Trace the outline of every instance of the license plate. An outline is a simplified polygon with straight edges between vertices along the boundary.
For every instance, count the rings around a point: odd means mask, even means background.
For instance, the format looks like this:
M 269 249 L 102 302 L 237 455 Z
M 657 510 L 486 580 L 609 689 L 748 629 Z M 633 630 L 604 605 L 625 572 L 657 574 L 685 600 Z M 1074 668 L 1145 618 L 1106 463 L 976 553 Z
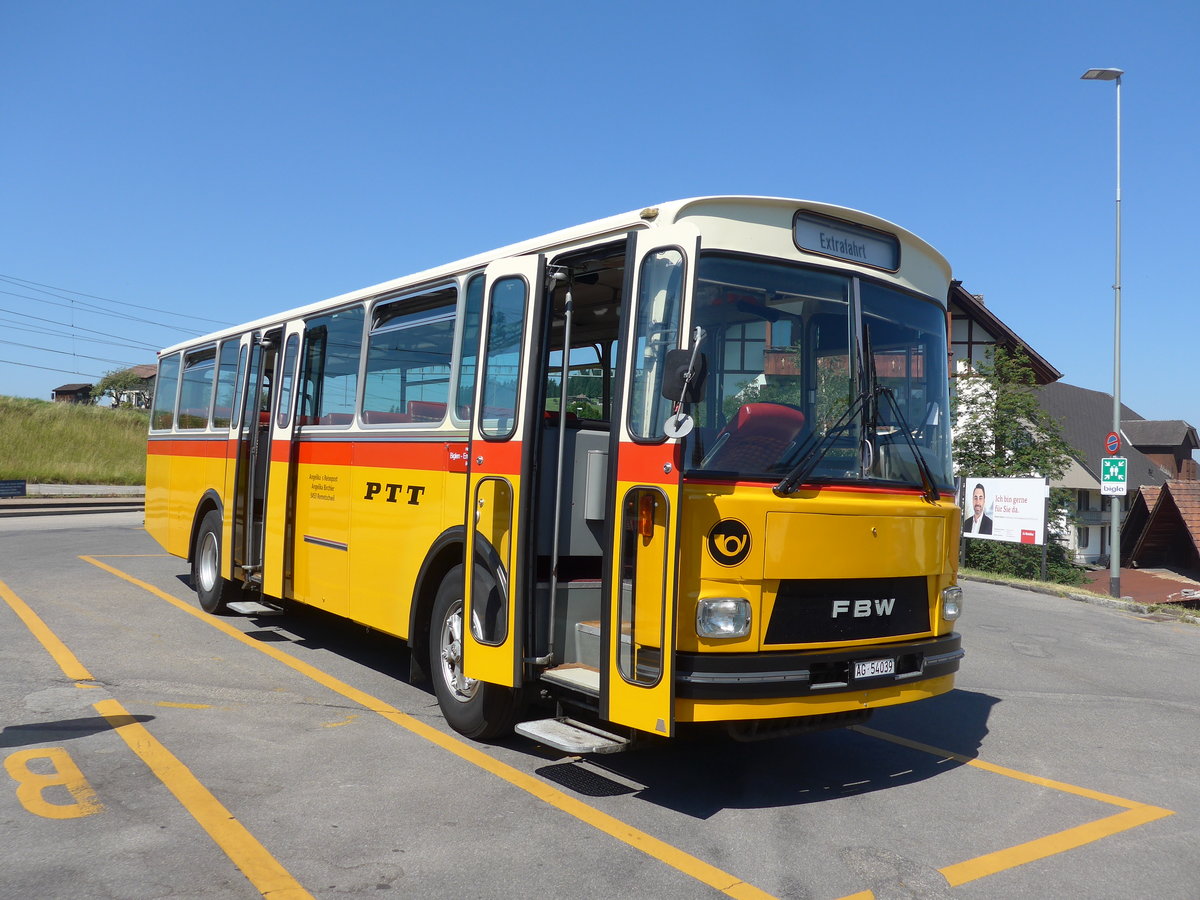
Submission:
M 895 659 L 891 658 L 855 661 L 854 666 L 854 679 L 861 679 L 895 674 Z

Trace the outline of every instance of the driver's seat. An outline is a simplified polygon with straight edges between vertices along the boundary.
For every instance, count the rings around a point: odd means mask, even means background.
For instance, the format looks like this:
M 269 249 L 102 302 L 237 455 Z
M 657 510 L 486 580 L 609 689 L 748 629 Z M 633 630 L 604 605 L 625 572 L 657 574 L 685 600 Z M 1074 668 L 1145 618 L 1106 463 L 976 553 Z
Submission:
M 798 443 L 806 420 L 803 412 L 793 407 L 774 403 L 760 402 L 743 405 L 720 433 L 703 463 L 703 469 L 752 473 L 768 472 L 784 458 L 789 447 Z

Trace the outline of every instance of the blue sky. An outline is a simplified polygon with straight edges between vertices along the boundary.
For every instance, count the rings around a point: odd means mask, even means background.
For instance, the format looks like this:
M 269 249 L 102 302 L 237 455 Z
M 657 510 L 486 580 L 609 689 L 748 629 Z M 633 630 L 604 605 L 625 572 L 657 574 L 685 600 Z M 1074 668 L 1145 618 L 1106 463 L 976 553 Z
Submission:
M 0 280 L 0 393 L 48 398 L 52 388 L 134 362 L 153 361 L 151 348 L 588 220 L 674 198 L 715 193 L 772 194 L 833 202 L 874 212 L 915 231 L 945 253 L 962 282 L 1076 385 L 1111 391 L 1115 106 L 1113 85 L 1079 80 L 1088 67 L 1123 67 L 1124 401 L 1144 416 L 1200 422 L 1200 314 L 1186 272 L 1194 268 L 1200 126 L 1200 4 L 1193 2 L 766 2 L 455 3 L 349 2 L 85 2 L 0 0 L 0 276 L 81 292 L 49 294 Z M 86 302 L 158 324 L 88 311 Z M 90 343 L 85 329 L 113 334 L 113 344 Z

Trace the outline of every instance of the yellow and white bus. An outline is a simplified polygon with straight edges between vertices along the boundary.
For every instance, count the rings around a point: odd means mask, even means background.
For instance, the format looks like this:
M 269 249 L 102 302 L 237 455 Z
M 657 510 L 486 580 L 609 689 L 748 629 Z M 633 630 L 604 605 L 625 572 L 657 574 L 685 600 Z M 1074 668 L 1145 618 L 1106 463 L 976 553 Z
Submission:
M 407 641 L 415 674 L 431 677 L 443 713 L 453 729 L 482 740 L 516 729 L 565 750 L 614 750 L 641 733 L 670 736 L 684 723 L 718 723 L 741 740 L 861 722 L 875 709 L 950 691 L 963 652 L 952 626 L 961 609 L 948 408 L 946 261 L 920 238 L 880 218 L 823 203 L 756 197 L 708 197 L 673 202 L 590 223 L 215 333 L 162 350 L 148 443 L 146 529 L 170 553 L 189 560 L 201 606 L 215 613 L 231 603 L 305 603 Z

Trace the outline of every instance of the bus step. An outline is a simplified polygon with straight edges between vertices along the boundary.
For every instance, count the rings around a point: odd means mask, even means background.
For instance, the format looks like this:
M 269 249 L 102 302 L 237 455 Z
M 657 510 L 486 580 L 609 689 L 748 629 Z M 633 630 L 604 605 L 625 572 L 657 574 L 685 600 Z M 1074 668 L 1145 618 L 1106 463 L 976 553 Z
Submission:
M 630 743 L 629 739 L 609 733 L 588 724 L 565 717 L 519 722 L 515 727 L 516 732 L 545 745 L 572 754 L 595 753 L 615 753 L 627 749 Z
M 600 674 L 598 668 L 580 663 L 568 663 L 542 672 L 541 679 L 546 682 L 598 697 L 600 692 Z
M 275 607 L 265 605 L 256 601 L 248 600 L 230 602 L 226 604 L 227 608 L 235 612 L 248 616 L 274 616 L 283 614 L 283 610 Z

